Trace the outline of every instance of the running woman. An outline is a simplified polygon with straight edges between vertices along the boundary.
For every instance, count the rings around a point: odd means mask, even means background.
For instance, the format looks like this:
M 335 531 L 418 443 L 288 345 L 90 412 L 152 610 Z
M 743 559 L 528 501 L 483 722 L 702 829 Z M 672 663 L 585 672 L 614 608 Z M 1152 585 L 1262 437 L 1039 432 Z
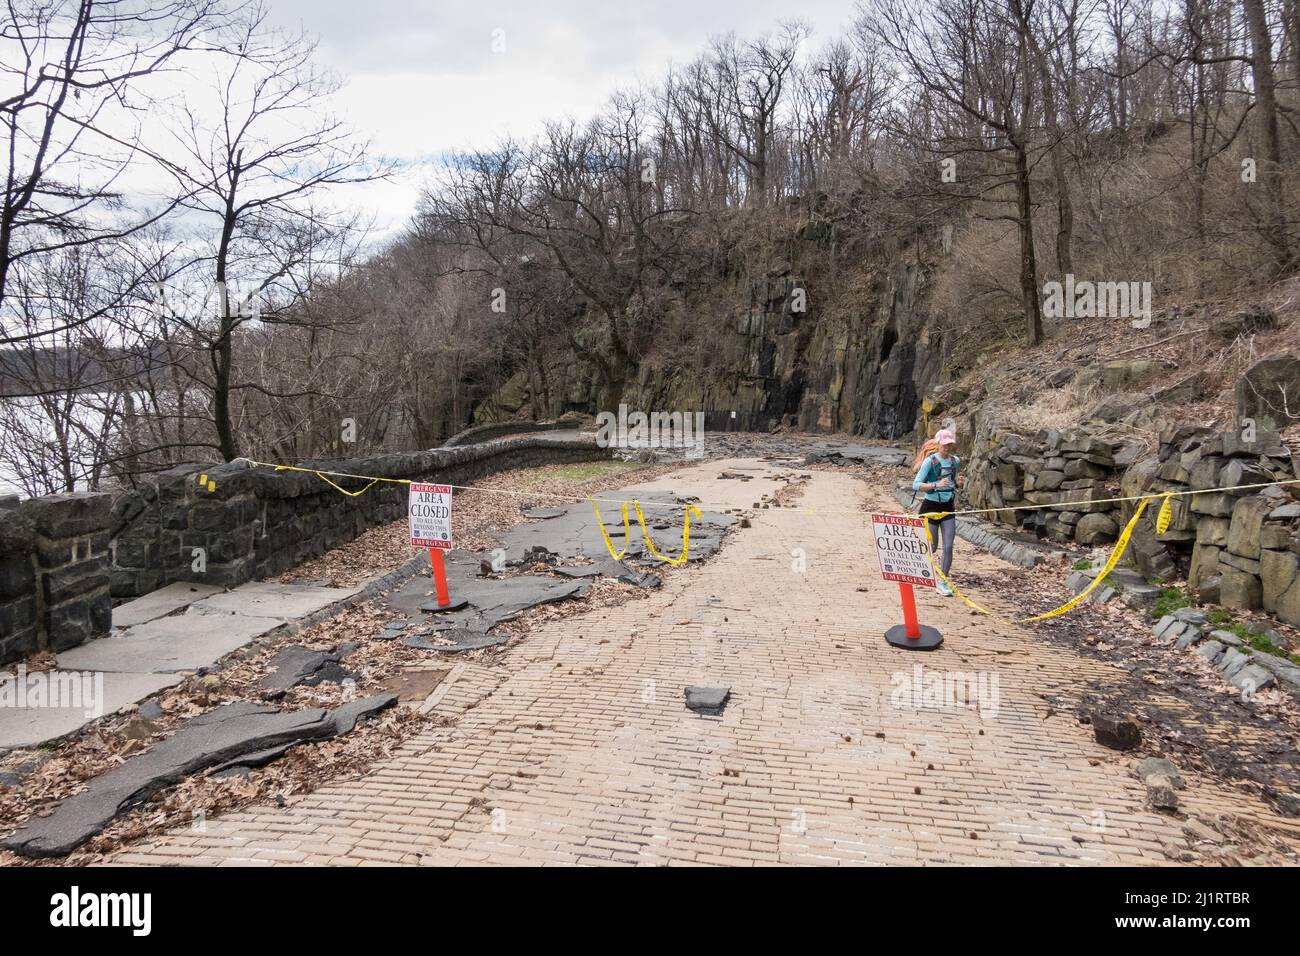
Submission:
M 919 514 L 950 512 L 955 508 L 956 489 L 964 479 L 958 476 L 960 461 L 955 454 L 956 438 L 952 431 L 945 429 L 923 445 L 912 466 L 917 469 L 912 490 L 923 492 L 925 496 Z M 942 540 L 942 552 L 940 567 L 945 577 L 950 573 L 956 534 L 956 518 L 950 514 L 940 519 L 927 519 L 933 552 L 937 550 Z M 937 590 L 940 595 L 950 596 L 953 590 L 942 581 L 938 581 Z

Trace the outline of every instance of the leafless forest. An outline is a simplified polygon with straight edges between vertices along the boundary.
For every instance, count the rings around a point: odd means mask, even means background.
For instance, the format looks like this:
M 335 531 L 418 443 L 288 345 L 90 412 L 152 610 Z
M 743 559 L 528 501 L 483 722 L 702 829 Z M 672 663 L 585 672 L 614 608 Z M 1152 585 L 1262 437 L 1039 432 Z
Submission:
M 405 233 L 378 246 L 346 200 L 348 188 L 392 175 L 394 166 L 330 111 L 340 79 L 319 68 L 312 38 L 270 29 L 265 7 L 235 0 L 11 0 L 0 17 L 0 96 L 6 181 L 0 223 L 0 459 L 28 495 L 132 483 L 178 462 L 246 457 L 290 461 L 434 444 L 470 423 L 476 405 L 524 372 L 529 414 L 610 408 L 642 369 L 725 367 L 729 355 L 717 332 L 737 312 L 717 290 L 761 276 L 796 236 L 814 239 L 822 297 L 842 294 L 873 264 L 908 256 L 930 270 L 930 304 L 975 350 L 1037 345 L 1052 330 L 1042 308 L 1043 283 L 1068 275 L 1151 282 L 1164 301 L 1228 300 L 1294 277 L 1300 252 L 1300 0 L 873 0 L 845 8 L 843 29 L 817 37 L 793 19 L 759 36 L 722 36 L 654 84 L 619 91 L 596 116 L 551 118 L 540 135 L 458 155 L 433 172 Z

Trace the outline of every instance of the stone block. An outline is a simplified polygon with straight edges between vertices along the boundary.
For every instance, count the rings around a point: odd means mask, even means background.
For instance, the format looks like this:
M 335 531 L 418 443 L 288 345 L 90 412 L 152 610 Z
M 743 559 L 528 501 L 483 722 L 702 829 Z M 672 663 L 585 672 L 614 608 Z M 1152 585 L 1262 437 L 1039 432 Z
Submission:
M 1082 517 L 1075 528 L 1074 537 L 1078 543 L 1088 546 L 1093 546 L 1110 543 L 1116 540 L 1119 532 L 1119 525 L 1109 513 L 1089 513 Z
M 11 552 L 0 555 L 0 600 L 35 593 L 35 574 L 28 554 L 24 552 Z
M 1064 478 L 1070 480 L 1083 478 L 1092 479 L 1104 478 L 1108 473 L 1107 469 L 1085 459 L 1072 459 L 1067 464 L 1064 471 Z
M 1225 649 L 1223 644 L 1216 640 L 1207 640 L 1196 647 L 1194 651 L 1195 654 L 1213 664 L 1217 663 L 1224 653 Z
M 1264 518 L 1274 506 L 1263 496 L 1254 495 L 1238 500 L 1233 507 L 1227 547 L 1229 552 L 1243 557 L 1257 559 L 1260 551 L 1260 534 Z
M 1262 606 L 1262 586 L 1258 577 L 1240 570 L 1221 566 L 1219 575 L 1221 579 L 1220 590 L 1220 603 L 1226 607 L 1247 610 L 1256 610 Z
M 1261 359 L 1249 368 L 1238 382 L 1235 392 L 1238 420 L 1251 419 L 1259 429 L 1280 429 L 1300 421 L 1300 413 L 1296 409 L 1295 396 L 1300 394 L 1300 357 L 1293 353 L 1280 352 Z
M 20 504 L 20 512 L 31 521 L 33 528 L 40 534 L 49 539 L 69 538 L 87 535 L 106 530 L 110 527 L 112 518 L 112 496 L 106 493 L 94 492 L 78 492 L 31 499 Z
M 1249 662 L 1250 655 L 1244 653 L 1235 647 L 1228 647 L 1217 664 L 1218 668 L 1225 678 L 1230 679 Z
M 1195 490 L 1202 490 L 1219 487 L 1219 477 L 1226 462 L 1225 458 L 1219 456 L 1203 457 L 1188 470 L 1189 476 L 1186 482 Z
M 1245 558 L 1223 550 L 1219 557 L 1219 568 L 1232 568 L 1254 576 L 1259 576 L 1261 572 L 1261 562 L 1256 559 Z
M 1263 609 L 1271 613 L 1276 613 L 1280 602 L 1289 589 L 1297 582 L 1300 571 L 1300 555 L 1287 551 L 1279 551 L 1263 550 L 1260 559 L 1261 597 Z
M 1229 527 L 1232 521 L 1228 518 L 1202 517 L 1196 523 L 1196 539 L 1197 544 L 1209 545 L 1220 548 L 1227 547 Z
M 1229 494 L 1220 492 L 1218 493 L 1209 493 L 1193 494 L 1190 509 L 1194 513 L 1219 517 L 1231 517 L 1237 498 Z

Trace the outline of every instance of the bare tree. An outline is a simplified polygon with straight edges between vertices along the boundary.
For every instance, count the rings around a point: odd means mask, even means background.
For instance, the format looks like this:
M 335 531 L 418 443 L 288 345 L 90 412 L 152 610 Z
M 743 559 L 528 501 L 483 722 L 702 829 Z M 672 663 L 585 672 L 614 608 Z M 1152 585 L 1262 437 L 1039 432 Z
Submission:
M 127 171 L 146 154 L 140 128 L 157 87 L 147 82 L 175 64 L 182 53 L 205 49 L 207 32 L 225 27 L 239 8 L 221 0 L 9 0 L 0 34 L 0 125 L 3 129 L 5 184 L 0 200 L 0 308 L 7 298 L 12 272 L 34 257 L 121 237 L 162 219 L 176 203 L 163 197 L 150 209 L 125 207 L 121 192 Z M 0 324 L 0 346 L 65 330 L 56 327 L 11 334 Z M 69 317 L 72 326 L 93 320 L 94 316 Z
M 250 321 L 293 323 L 299 319 L 285 304 L 297 298 L 287 278 L 309 261 L 316 246 L 350 223 L 321 211 L 312 201 L 336 186 L 373 181 L 389 174 L 389 165 L 370 163 L 365 147 L 342 122 L 327 113 L 329 98 L 338 88 L 338 80 L 312 64 L 315 43 L 305 36 L 266 29 L 266 8 L 256 8 L 232 41 L 236 56 L 218 60 L 210 89 L 212 104 L 181 99 L 173 108 L 173 148 L 166 151 L 166 164 L 184 196 L 182 207 L 211 224 L 207 252 L 198 263 L 213 284 L 217 299 L 215 322 L 177 315 L 207 342 L 213 420 L 221 453 L 228 460 L 240 456 L 233 406 L 234 394 L 245 388 L 270 393 L 256 380 L 235 380 L 235 343 L 242 327 Z

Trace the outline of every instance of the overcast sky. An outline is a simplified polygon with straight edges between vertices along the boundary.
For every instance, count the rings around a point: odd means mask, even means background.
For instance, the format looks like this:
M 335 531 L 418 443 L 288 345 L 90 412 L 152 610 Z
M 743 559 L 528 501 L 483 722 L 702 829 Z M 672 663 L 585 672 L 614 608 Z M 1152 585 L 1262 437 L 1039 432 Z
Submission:
M 372 139 L 375 152 L 409 163 L 409 171 L 393 182 L 356 187 L 350 200 L 378 217 L 376 225 L 383 233 L 400 227 L 413 209 L 431 163 L 448 150 L 491 144 L 503 132 L 525 138 L 538 130 L 545 119 L 569 115 L 586 119 L 619 87 L 658 80 L 671 64 L 689 61 L 702 51 L 710 37 L 732 31 L 746 37 L 772 30 L 783 19 L 799 19 L 812 27 L 814 46 L 833 36 L 854 17 L 852 0 L 519 0 L 269 0 L 273 19 L 282 25 L 303 28 L 320 38 L 319 59 L 347 80 L 338 109 L 362 135 Z M 496 30 L 503 31 L 505 52 L 492 51 Z

